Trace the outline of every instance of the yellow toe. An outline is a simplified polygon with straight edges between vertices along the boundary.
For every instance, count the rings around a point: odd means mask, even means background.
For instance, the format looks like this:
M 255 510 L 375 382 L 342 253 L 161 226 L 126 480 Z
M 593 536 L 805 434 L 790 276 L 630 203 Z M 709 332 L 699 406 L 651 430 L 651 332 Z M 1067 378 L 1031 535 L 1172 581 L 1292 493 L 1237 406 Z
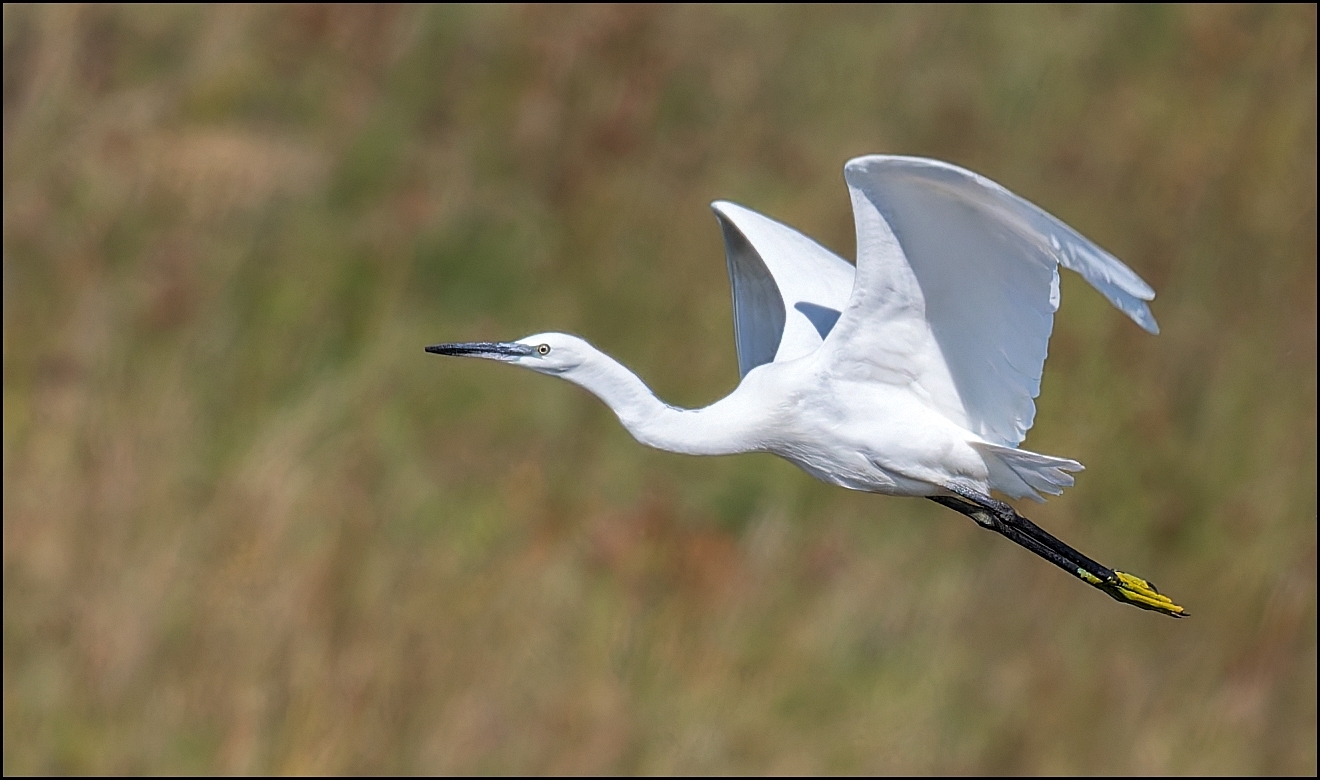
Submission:
M 1079 567 L 1075 574 L 1082 580 L 1102 590 L 1115 599 L 1141 608 L 1159 612 L 1175 617 L 1186 617 L 1190 614 L 1159 592 L 1153 584 L 1141 578 L 1119 571 L 1114 571 L 1113 579 L 1104 579 Z
M 1115 571 L 1116 582 L 1105 583 L 1104 589 L 1117 599 L 1126 601 L 1140 607 L 1164 613 L 1174 617 L 1185 617 L 1189 614 L 1181 607 L 1159 592 L 1156 587 L 1144 579 L 1119 571 Z

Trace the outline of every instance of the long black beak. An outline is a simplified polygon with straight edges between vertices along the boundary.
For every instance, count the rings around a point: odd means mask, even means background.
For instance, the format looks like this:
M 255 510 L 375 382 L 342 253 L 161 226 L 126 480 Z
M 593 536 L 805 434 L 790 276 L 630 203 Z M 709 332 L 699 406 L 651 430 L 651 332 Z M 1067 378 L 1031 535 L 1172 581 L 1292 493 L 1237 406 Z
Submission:
M 425 348 L 425 352 L 442 355 L 476 357 L 491 359 L 503 360 L 534 355 L 536 350 L 530 346 L 518 343 L 492 342 L 472 342 L 429 345 Z

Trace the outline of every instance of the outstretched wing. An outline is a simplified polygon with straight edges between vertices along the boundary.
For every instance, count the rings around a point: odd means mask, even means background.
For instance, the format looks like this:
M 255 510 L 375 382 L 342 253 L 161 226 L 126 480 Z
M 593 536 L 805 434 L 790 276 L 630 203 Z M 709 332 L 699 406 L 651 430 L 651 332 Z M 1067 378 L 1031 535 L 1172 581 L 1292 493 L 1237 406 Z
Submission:
M 1053 316 L 1059 302 L 1058 265 L 1075 271 L 1148 332 L 1159 332 L 1147 303 L 1155 292 L 1123 263 L 1056 218 L 984 177 L 947 163 L 912 157 L 868 156 L 851 160 L 844 166 L 856 223 L 858 260 L 856 282 L 847 306 L 826 344 L 836 371 L 862 379 L 911 385 L 951 419 L 996 445 L 1017 446 L 1032 425 Z
M 740 377 L 761 364 L 798 358 L 817 349 L 837 321 L 853 289 L 854 266 L 794 229 L 744 207 L 722 200 L 712 204 L 723 234 L 733 295 L 734 318 Z

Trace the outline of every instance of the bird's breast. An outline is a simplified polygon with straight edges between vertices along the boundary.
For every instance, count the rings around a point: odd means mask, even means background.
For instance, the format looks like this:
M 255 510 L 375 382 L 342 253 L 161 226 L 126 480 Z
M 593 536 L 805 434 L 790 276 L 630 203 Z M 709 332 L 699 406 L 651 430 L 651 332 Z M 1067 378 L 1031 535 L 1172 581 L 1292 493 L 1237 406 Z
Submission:
M 952 480 L 981 482 L 984 478 L 984 461 L 968 443 L 971 434 L 944 417 L 914 393 L 901 387 L 842 381 L 817 388 L 817 392 L 789 397 L 774 428 L 777 434 L 768 448 L 824 482 L 852 489 L 894 495 L 930 496 Z

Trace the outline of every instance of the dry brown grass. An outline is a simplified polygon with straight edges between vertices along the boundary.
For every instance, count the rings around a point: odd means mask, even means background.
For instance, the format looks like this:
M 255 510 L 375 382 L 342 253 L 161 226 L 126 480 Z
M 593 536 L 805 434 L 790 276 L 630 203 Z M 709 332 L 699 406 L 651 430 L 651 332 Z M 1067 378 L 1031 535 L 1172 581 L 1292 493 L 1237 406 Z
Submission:
M 614 772 L 1316 773 L 1316 8 L 711 8 L 57 7 L 4 6 L 3 400 L 4 767 L 5 773 L 262 772 Z M 922 154 L 960 162 L 1035 200 L 1114 251 L 1155 286 L 1162 336 L 1150 339 L 1080 283 L 1066 281 L 1031 447 L 1086 462 L 1079 485 L 1032 516 L 1100 560 L 1151 576 L 1195 614 L 1181 623 L 1120 606 L 939 507 L 830 489 L 771 457 L 688 459 L 638 447 L 595 400 L 567 384 L 492 366 L 444 363 L 420 351 L 431 342 L 576 330 L 639 371 L 666 400 L 694 406 L 719 396 L 736 382 L 725 271 L 709 200 L 728 197 L 787 221 L 850 256 L 852 223 L 839 166 L 864 151 Z

